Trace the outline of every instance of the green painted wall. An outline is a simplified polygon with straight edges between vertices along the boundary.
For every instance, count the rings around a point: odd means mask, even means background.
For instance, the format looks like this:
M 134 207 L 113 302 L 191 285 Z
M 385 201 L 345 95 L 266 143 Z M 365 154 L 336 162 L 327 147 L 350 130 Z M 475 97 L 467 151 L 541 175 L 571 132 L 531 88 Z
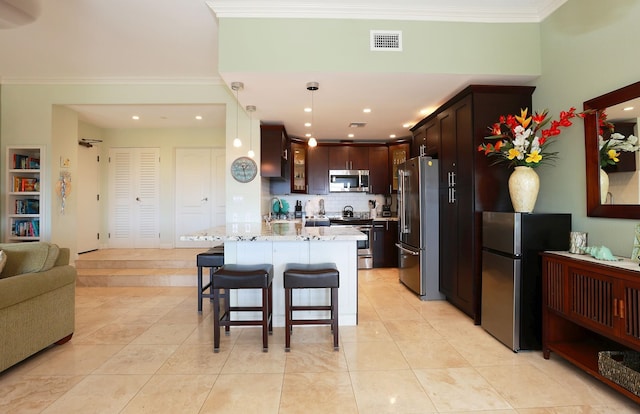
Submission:
M 234 72 L 311 72 L 318 71 L 341 72 L 376 72 L 464 74 L 501 74 L 538 75 L 540 71 L 539 38 L 539 24 L 498 24 L 365 20 L 299 19 L 249 19 L 227 18 L 219 20 L 219 73 Z M 371 52 L 369 44 L 369 30 L 402 30 L 403 52 Z
M 533 98 L 535 109 L 549 108 L 555 120 L 559 111 L 574 106 L 581 110 L 583 102 L 590 99 L 639 80 L 640 57 L 637 52 L 636 43 L 640 36 L 640 2 L 633 0 L 619 0 L 605 3 L 597 0 L 570 0 L 541 24 L 542 75 L 537 83 L 537 88 Z M 594 218 L 586 217 L 586 194 L 584 132 L 582 121 L 578 120 L 574 126 L 562 134 L 555 144 L 560 156 L 555 166 L 548 166 L 537 169 L 541 179 L 541 190 L 536 208 L 540 212 L 572 212 L 574 230 L 588 232 L 588 245 L 607 245 L 617 255 L 630 257 L 637 220 Z

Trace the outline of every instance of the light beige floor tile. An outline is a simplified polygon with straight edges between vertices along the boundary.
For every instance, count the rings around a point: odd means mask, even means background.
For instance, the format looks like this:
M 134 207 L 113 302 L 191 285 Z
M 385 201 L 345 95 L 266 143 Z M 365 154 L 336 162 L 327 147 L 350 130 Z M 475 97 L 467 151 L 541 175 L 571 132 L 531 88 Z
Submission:
M 157 372 L 157 374 L 218 374 L 226 362 L 230 352 L 229 348 L 222 348 L 219 353 L 214 353 L 212 344 L 184 344 L 177 349 L 167 360 Z
M 223 374 L 245 374 L 252 373 L 256 374 L 271 373 L 284 373 L 285 363 L 286 359 L 283 347 L 270 347 L 267 353 L 262 351 L 262 342 L 254 344 L 246 345 L 236 344 L 231 351 L 229 356 L 221 372 Z
M 32 376 L 24 377 L 20 376 L 11 380 L 0 376 L 0 412 L 5 413 L 18 413 L 22 414 L 35 413 L 39 413 L 59 398 L 83 379 L 85 376 Z
M 29 371 L 26 375 L 32 376 L 51 375 L 84 375 L 89 374 L 99 367 L 123 349 L 123 345 L 90 345 L 76 344 L 72 341 L 60 346 L 48 350 L 41 356 L 45 361 Z
M 440 368 L 445 368 L 466 367 L 470 366 L 469 362 L 453 347 L 445 340 L 437 337 L 434 339 L 424 339 L 416 341 L 395 341 L 409 365 L 413 369 Z
M 363 371 L 350 373 L 359 413 L 370 413 L 374 414 L 381 413 L 437 413 L 436 409 L 414 374 L 411 370 L 398 370 L 396 371 Z
M 131 344 L 126 346 L 111 358 L 99 367 L 94 373 L 98 374 L 154 374 L 168 359 L 177 349 L 178 345 L 137 345 Z
M 136 414 L 147 413 L 151 414 L 162 413 L 198 414 L 204 402 L 209 394 L 217 376 L 213 375 L 154 375 L 120 413 L 125 414 Z
M 140 335 L 149 329 L 151 325 L 149 324 L 127 324 L 114 323 L 105 325 L 88 335 L 78 338 L 74 338 L 73 343 L 76 344 L 120 344 L 125 345 L 130 343 Z
M 332 344 L 300 343 L 292 346 L 290 352 L 286 352 L 286 358 L 285 373 L 291 373 L 331 372 L 347 371 L 347 363 L 343 351 L 334 351 Z
M 349 369 L 349 371 L 361 371 L 398 370 L 408 369 L 409 365 L 397 346 L 395 342 L 353 342 L 351 343 L 344 343 L 343 347 Z
M 369 342 L 392 341 L 392 338 L 382 321 L 372 321 L 368 322 L 361 322 L 356 326 L 344 326 L 340 327 L 340 339 L 342 343 L 351 342 Z
M 358 412 L 355 398 L 352 388 L 349 373 L 345 372 L 324 372 L 320 373 L 285 373 L 279 414 L 299 413 L 312 414 L 338 413 L 345 414 Z
M 493 386 L 473 368 L 447 368 L 445 369 L 432 369 L 414 370 L 417 377 L 433 403 L 440 412 L 471 411 L 513 409 Z
M 201 413 L 213 414 L 217 413 L 226 414 L 277 414 L 281 398 L 283 379 L 283 374 L 223 374 L 218 376 L 212 389 L 202 408 Z
M 580 405 L 581 397 L 563 384 L 530 364 L 506 366 L 477 367 L 478 372 L 495 388 L 500 390 L 500 394 L 515 408 L 525 408 Z
M 181 324 L 173 323 L 169 324 L 158 322 L 152 326 L 132 341 L 132 344 L 140 345 L 145 344 L 162 345 L 173 344 L 178 345 L 183 343 L 193 332 L 196 328 L 197 324 Z
M 442 339 L 443 338 L 429 323 L 422 319 L 416 320 L 385 320 L 384 325 L 394 341 L 412 341 Z
M 42 414 L 53 414 L 58 413 L 62 414 L 75 413 L 119 413 L 127 404 L 149 380 L 150 375 L 92 375 L 86 377 L 69 391 L 44 410 Z

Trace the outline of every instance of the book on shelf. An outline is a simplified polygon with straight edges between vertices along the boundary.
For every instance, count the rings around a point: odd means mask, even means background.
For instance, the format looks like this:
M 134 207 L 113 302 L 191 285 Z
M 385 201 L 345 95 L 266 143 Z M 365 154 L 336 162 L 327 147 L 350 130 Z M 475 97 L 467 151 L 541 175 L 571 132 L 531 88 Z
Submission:
M 19 199 L 15 201 L 15 214 L 39 214 L 39 199 Z
M 11 232 L 12 236 L 23 237 L 39 237 L 39 219 L 21 219 L 13 221 Z
M 39 158 L 21 154 L 13 154 L 13 169 L 40 169 L 40 160 Z
M 28 177 L 20 177 L 16 176 L 14 179 L 13 192 L 35 192 L 39 191 L 39 182 L 38 178 Z

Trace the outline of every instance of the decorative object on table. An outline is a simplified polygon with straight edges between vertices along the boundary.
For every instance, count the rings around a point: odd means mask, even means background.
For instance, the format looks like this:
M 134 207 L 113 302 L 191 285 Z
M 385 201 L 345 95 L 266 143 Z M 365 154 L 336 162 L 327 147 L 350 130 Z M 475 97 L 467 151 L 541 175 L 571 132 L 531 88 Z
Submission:
M 61 202 L 61 207 L 60 211 L 63 215 L 65 210 L 66 204 L 66 198 L 70 195 L 71 191 L 71 175 L 69 171 L 61 171 L 59 179 L 56 184 L 56 192 L 60 198 Z
M 599 149 L 600 175 L 600 188 L 601 204 L 606 203 L 609 192 L 609 178 L 607 172 L 603 169 L 608 166 L 614 166 L 620 161 L 619 157 L 621 151 L 628 152 L 637 152 L 640 148 L 640 140 L 634 135 L 625 136 L 619 133 L 615 132 L 615 125 L 607 120 L 606 110 L 602 110 L 598 112 L 598 127 Z M 606 140 L 604 136 L 610 136 Z
M 584 254 L 583 248 L 587 248 L 587 233 L 583 232 L 570 232 L 570 247 L 569 252 L 575 254 Z
M 583 252 L 590 255 L 598 260 L 617 261 L 618 259 L 614 256 L 609 248 L 605 246 L 590 246 L 592 247 L 586 247 L 582 248 Z
M 631 260 L 636 262 L 640 262 L 640 224 L 638 224 L 635 229 L 634 244 L 631 255 Z
M 493 164 L 505 163 L 510 167 L 516 167 L 509 180 L 509 190 L 513 206 L 515 211 L 529 213 L 533 211 L 539 189 L 539 179 L 534 169 L 543 164 L 550 163 L 556 158 L 558 153 L 549 151 L 549 145 L 553 143 L 553 138 L 561 133 L 560 127 L 567 127 L 572 125 L 571 118 L 583 115 L 574 113 L 576 109 L 572 107 L 569 111 L 561 111 L 559 121 L 551 121 L 549 128 L 542 129 L 550 122 L 546 108 L 542 113 L 528 114 L 528 108 L 522 109 L 519 116 L 515 115 L 500 116 L 499 121 L 490 127 L 492 135 L 485 138 L 495 140 L 495 143 L 483 143 L 478 147 L 478 151 L 484 152 L 486 156 L 493 158 Z
M 247 183 L 251 181 L 256 177 L 257 173 L 257 165 L 255 161 L 251 158 L 242 156 L 237 158 L 232 162 L 230 170 L 233 178 L 237 181 L 243 183 Z

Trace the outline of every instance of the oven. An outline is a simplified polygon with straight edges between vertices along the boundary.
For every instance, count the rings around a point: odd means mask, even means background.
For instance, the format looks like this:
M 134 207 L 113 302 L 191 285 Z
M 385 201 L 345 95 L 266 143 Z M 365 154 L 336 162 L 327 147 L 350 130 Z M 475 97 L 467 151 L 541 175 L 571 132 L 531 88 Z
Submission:
M 373 224 L 364 224 L 355 226 L 356 228 L 367 236 L 366 240 L 357 240 L 358 269 L 369 269 L 373 268 L 373 250 L 372 246 L 373 234 Z

